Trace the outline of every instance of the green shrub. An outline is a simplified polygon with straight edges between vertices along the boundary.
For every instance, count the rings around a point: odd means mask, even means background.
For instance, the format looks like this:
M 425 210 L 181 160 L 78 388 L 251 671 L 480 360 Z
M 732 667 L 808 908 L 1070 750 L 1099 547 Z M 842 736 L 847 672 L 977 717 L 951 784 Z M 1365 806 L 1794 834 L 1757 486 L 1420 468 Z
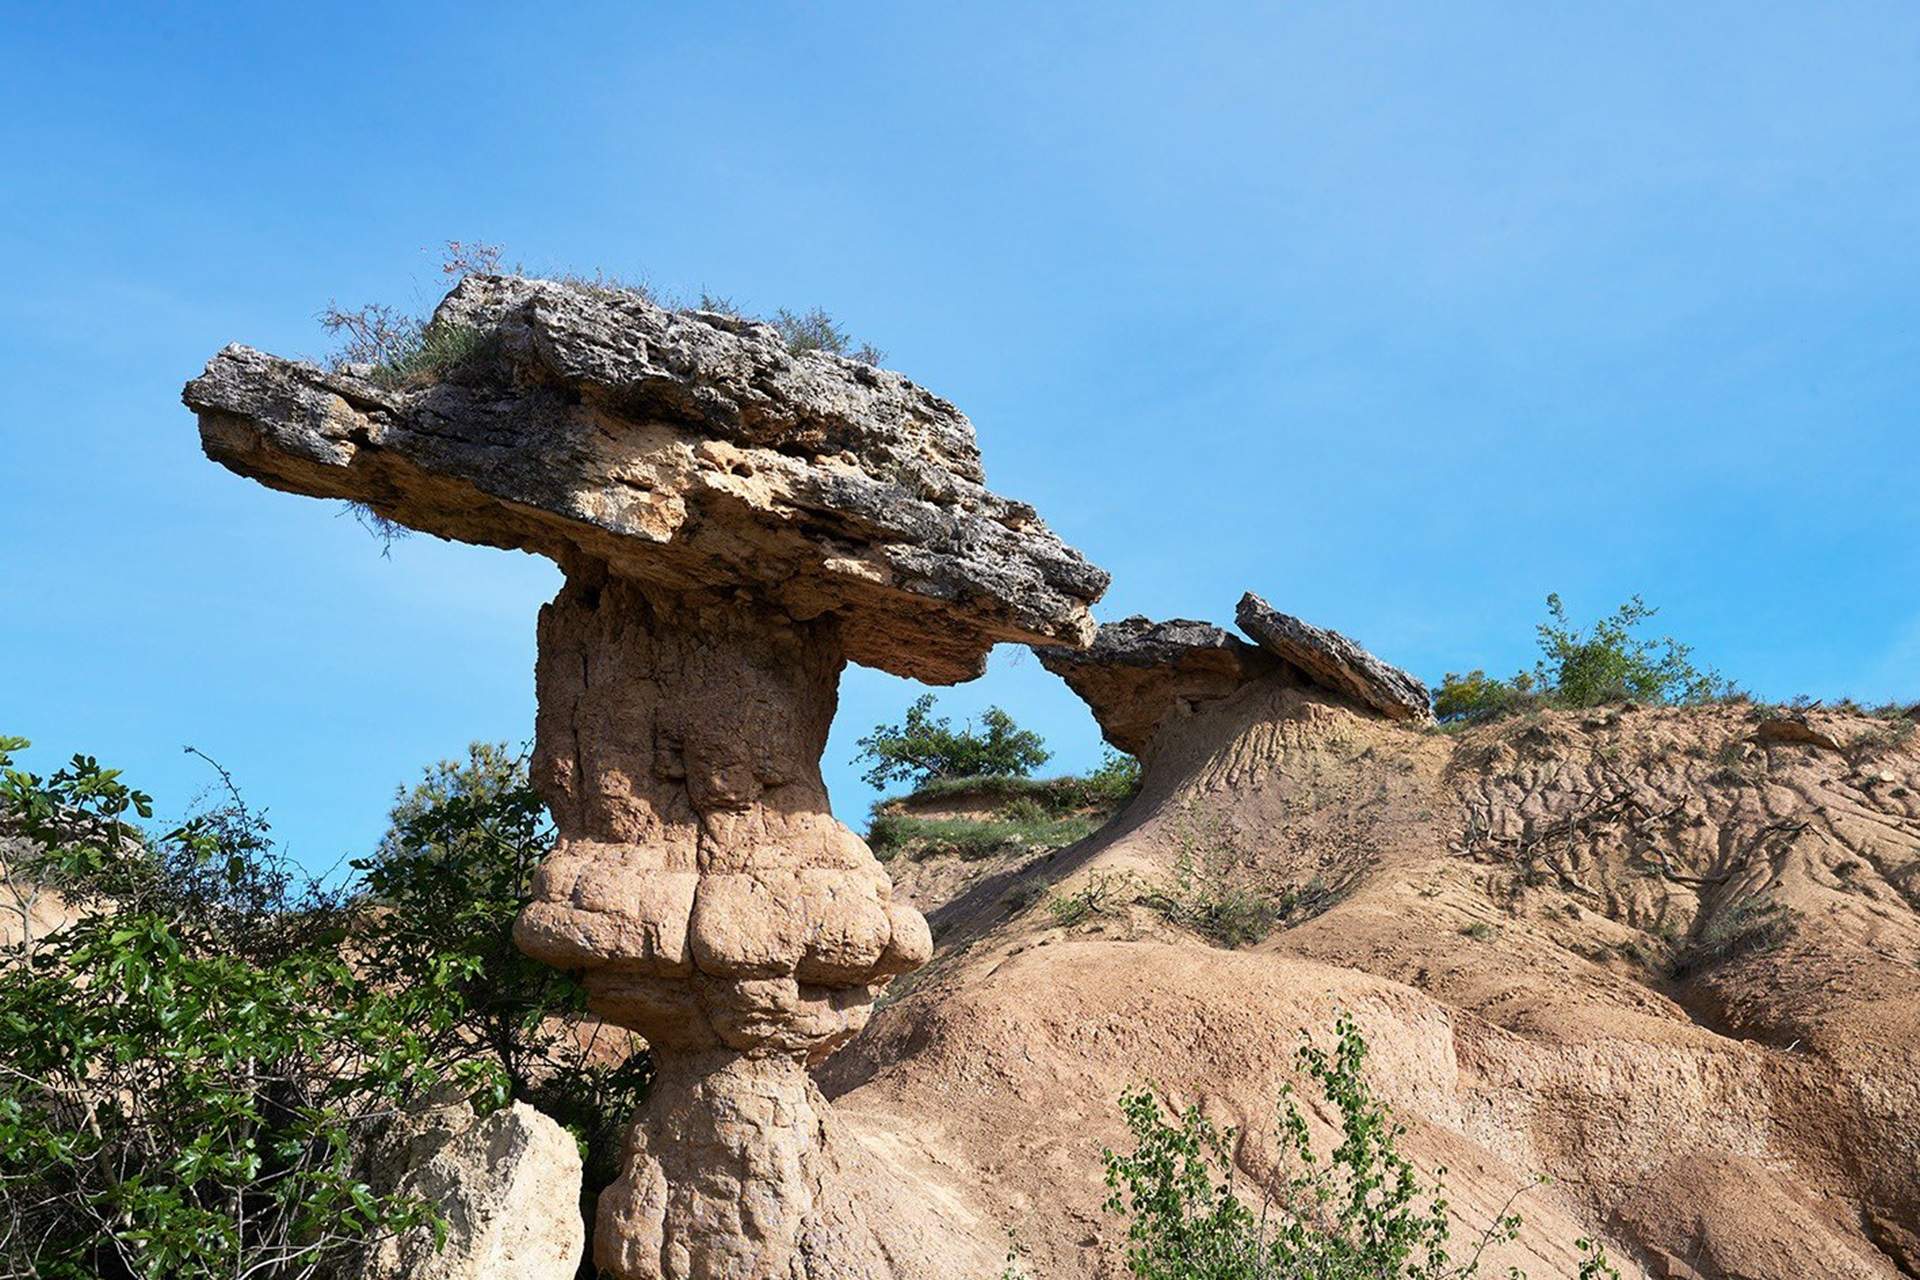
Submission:
M 1084 778 L 1088 796 L 1095 802 L 1108 804 L 1116 808 L 1136 795 L 1140 788 L 1142 775 L 1140 762 L 1136 757 L 1107 748 L 1101 764 Z
M 339 955 L 339 903 L 263 852 L 264 822 L 231 808 L 150 837 L 126 817 L 150 818 L 152 801 L 85 756 L 45 779 L 11 766 L 23 739 L 0 739 L 0 814 L 16 840 L 10 882 L 54 884 L 78 911 L 77 921 L 0 954 L 0 1274 L 67 1280 L 100 1277 L 304 1276 L 371 1235 L 440 1223 L 433 1206 L 410 1197 L 377 1194 L 355 1172 L 356 1143 L 392 1110 L 449 1077 L 485 1093 L 486 1074 L 435 1062 L 404 998 L 371 985 Z
M 876 726 L 870 734 L 859 739 L 854 763 L 872 762 L 862 778 L 876 789 L 898 780 L 921 786 L 933 779 L 982 776 L 1027 777 L 1051 756 L 1039 735 L 1018 727 L 1009 714 L 997 707 L 989 707 L 980 718 L 985 732 L 976 732 L 970 724 L 962 730 L 953 729 L 949 718 L 934 716 L 935 695 L 925 694 L 909 706 L 902 724 Z
M 886 358 L 886 353 L 864 343 L 856 345 L 850 335 L 823 309 L 816 306 L 803 313 L 797 313 L 784 308 L 778 309 L 769 322 L 780 332 L 789 350 L 795 353 L 818 350 L 845 356 L 870 365 L 880 365 Z M 730 304 L 723 307 L 707 306 L 708 299 L 703 295 L 703 309 L 733 311 Z
M 372 857 L 354 862 L 365 898 L 354 934 L 355 954 L 407 1004 L 435 1062 L 480 1062 L 503 1075 L 506 1096 L 531 1103 L 573 1131 L 584 1147 L 586 1196 L 593 1197 L 617 1176 L 621 1131 L 645 1098 L 653 1068 L 645 1052 L 613 1065 L 596 1061 L 576 1031 L 586 1013 L 585 992 L 577 977 L 529 958 L 512 941 L 513 922 L 531 893 L 532 875 L 553 845 L 554 830 L 527 773 L 526 756 L 501 745 L 475 742 L 463 761 L 442 761 L 426 770 L 420 782 L 397 793 L 388 831 Z
M 1654 704 L 1686 704 L 1739 695 L 1732 685 L 1714 672 L 1697 669 L 1690 660 L 1692 649 L 1669 636 L 1656 641 L 1635 634 L 1657 611 L 1637 596 L 1583 630 L 1572 627 L 1558 593 L 1547 596 L 1548 620 L 1535 628 L 1542 657 L 1532 674 L 1520 673 L 1504 682 L 1477 669 L 1465 675 L 1447 672 L 1435 697 L 1435 715 L 1444 722 L 1471 723 L 1540 704 L 1577 709 L 1630 700 Z
M 1453 1254 L 1451 1218 L 1441 1168 L 1429 1192 L 1397 1145 L 1405 1132 L 1373 1094 L 1364 1073 L 1367 1045 L 1351 1018 L 1340 1015 L 1331 1053 L 1306 1042 L 1298 1061 L 1340 1119 L 1341 1143 L 1329 1154 L 1315 1152 L 1305 1117 L 1287 1089 L 1282 1094 L 1279 1122 L 1290 1164 L 1278 1185 L 1264 1188 L 1256 1210 L 1236 1186 L 1233 1130 L 1218 1128 L 1195 1107 L 1169 1119 L 1149 1091 L 1137 1088 L 1122 1095 L 1121 1107 L 1134 1143 L 1131 1153 L 1104 1152 L 1108 1211 L 1128 1219 L 1128 1269 L 1140 1280 L 1464 1280 L 1477 1275 L 1484 1247 L 1516 1239 L 1523 1221 L 1510 1210 L 1517 1193 L 1458 1259 Z M 1580 1280 L 1619 1278 L 1598 1241 L 1580 1239 Z
M 616 1175 L 619 1128 L 644 1098 L 651 1066 L 643 1053 L 617 1066 L 595 1064 L 572 1032 L 584 1003 L 576 980 L 524 958 L 511 944 L 511 924 L 553 834 L 518 755 L 477 744 L 462 763 L 443 762 L 397 800 L 390 829 L 352 892 L 319 887 L 294 871 L 227 778 L 224 803 L 159 836 L 138 828 L 153 804 L 86 756 L 46 780 L 10 767 L 19 739 L 0 740 L 0 828 L 15 837 L 6 886 L 50 885 L 81 913 L 78 922 L 0 954 L 0 1133 L 0 1275 L 79 1277 L 308 1276 L 367 1236 L 436 1222 L 434 1206 L 379 1192 L 364 1181 L 357 1159 L 369 1134 L 397 1109 L 451 1086 L 483 1110 L 515 1098 L 531 1102 L 571 1127 L 585 1149 L 589 1198 Z
M 1441 722 L 1475 722 L 1499 717 L 1530 706 L 1539 700 L 1531 675 L 1519 672 L 1510 681 L 1487 677 L 1481 668 L 1464 675 L 1448 672 L 1434 698 L 1434 714 Z

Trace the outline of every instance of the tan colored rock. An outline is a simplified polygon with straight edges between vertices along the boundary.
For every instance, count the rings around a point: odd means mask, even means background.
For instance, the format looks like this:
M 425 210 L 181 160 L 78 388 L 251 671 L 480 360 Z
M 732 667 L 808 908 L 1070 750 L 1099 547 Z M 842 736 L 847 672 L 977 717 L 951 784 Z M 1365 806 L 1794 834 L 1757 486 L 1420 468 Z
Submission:
M 1307 1103 L 1323 1152 L 1338 1140 L 1316 1090 L 1293 1070 L 1302 1027 L 1326 1044 L 1337 1012 L 1355 1017 L 1369 1042 L 1368 1077 L 1408 1129 L 1402 1146 L 1428 1179 L 1445 1165 L 1457 1243 L 1521 1189 L 1522 1233 L 1482 1257 L 1482 1274 L 1577 1275 L 1575 1239 L 1600 1235 L 1626 1280 L 1673 1275 L 1673 1258 L 1704 1276 L 1773 1280 L 1899 1280 L 1920 1270 L 1920 739 L 1882 746 L 1873 767 L 1895 781 L 1865 788 L 1845 753 L 1752 747 L 1748 769 L 1732 774 L 1722 754 L 1754 730 L 1747 706 L 1643 707 L 1626 714 L 1551 710 L 1439 734 L 1387 721 L 1288 674 L 1270 675 L 1162 725 L 1142 792 L 1122 817 L 1063 858 L 1018 873 L 1054 896 L 1125 880 L 1165 888 L 1201 869 L 1247 895 L 1297 906 L 1262 942 L 1230 951 L 1179 925 L 1135 891 L 1109 892 L 1097 913 L 1069 927 L 1031 891 L 1009 906 L 999 887 L 921 902 L 953 945 L 820 1074 L 842 1129 L 900 1135 L 895 1163 L 947 1181 L 942 1220 L 970 1224 L 983 1243 L 1016 1226 L 1036 1277 L 1106 1280 L 1125 1275 L 1126 1220 L 1105 1212 L 1099 1148 L 1127 1149 L 1117 1096 L 1143 1083 L 1236 1129 L 1237 1182 L 1252 1200 L 1285 1186 L 1274 1099 L 1285 1084 Z M 1822 730 L 1848 744 L 1885 730 L 1882 720 L 1835 711 Z
M 1766 744 L 1802 745 L 1838 752 L 1843 748 L 1830 731 L 1806 714 L 1796 713 L 1769 717 L 1758 724 L 1750 736 L 1751 741 Z
M 1301 671 L 1316 684 L 1390 719 L 1429 723 L 1433 720 L 1430 695 L 1424 683 L 1405 671 L 1384 662 L 1341 633 L 1310 624 L 1275 609 L 1250 591 L 1243 596 L 1236 611 L 1237 625 L 1263 647 Z
M 1087 648 L 1041 647 L 1035 651 L 1042 665 L 1062 678 L 1089 704 L 1106 740 L 1120 750 L 1140 757 L 1168 719 L 1190 716 L 1203 707 L 1234 694 L 1248 682 L 1279 669 L 1281 660 L 1211 624 L 1181 618 L 1159 623 L 1137 616 L 1101 626 Z
M 402 1192 L 431 1203 L 446 1223 L 446 1242 L 438 1246 L 429 1227 L 379 1239 L 347 1272 L 352 1280 L 572 1280 L 584 1254 L 584 1227 L 578 1210 L 583 1171 L 576 1142 L 560 1125 L 522 1102 L 479 1118 L 465 1105 L 438 1108 L 400 1119 L 380 1143 L 374 1156 L 375 1178 L 381 1193 Z
M 594 1254 L 611 1274 L 633 1279 L 784 1276 L 809 1231 L 827 1114 L 805 1070 L 864 1026 L 878 990 L 931 956 L 930 933 L 859 838 L 831 816 L 819 765 L 847 660 L 942 684 L 977 676 L 993 643 L 1085 645 L 1106 575 L 1057 540 L 1030 508 L 985 490 L 971 425 L 951 405 L 895 374 L 821 352 L 789 354 L 771 329 L 709 313 L 677 314 L 620 291 L 503 277 L 468 277 L 442 304 L 434 321 L 472 353 L 428 383 L 400 386 L 227 347 L 185 391 L 210 458 L 274 488 L 364 503 L 385 518 L 444 537 L 540 552 L 561 563 L 567 584 L 540 613 L 535 774 L 560 836 L 515 931 L 529 955 L 584 973 L 594 1010 L 647 1038 L 660 1072 L 653 1105 L 634 1123 L 625 1174 L 605 1198 Z

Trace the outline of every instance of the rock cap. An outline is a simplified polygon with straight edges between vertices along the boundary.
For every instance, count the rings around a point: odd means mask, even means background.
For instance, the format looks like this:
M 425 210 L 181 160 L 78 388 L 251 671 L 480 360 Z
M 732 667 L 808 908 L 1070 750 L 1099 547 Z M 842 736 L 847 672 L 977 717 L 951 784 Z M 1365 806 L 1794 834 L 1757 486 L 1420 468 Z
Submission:
M 384 518 L 445 538 L 537 552 L 562 562 L 603 561 L 618 574 L 672 590 L 747 591 L 801 620 L 835 615 L 853 661 L 939 684 L 975 677 L 995 642 L 1085 644 L 1095 630 L 1089 611 L 1109 577 L 1059 540 L 1030 507 L 986 490 L 972 424 L 950 403 L 897 374 L 822 351 L 791 353 L 771 327 L 712 312 L 676 313 L 625 290 L 506 276 L 468 276 L 441 303 L 430 329 L 453 354 L 431 378 L 406 379 L 363 367 L 333 371 L 234 345 L 222 350 L 184 391 L 209 458 L 278 490 L 363 503 Z
M 1381 660 L 1341 633 L 1310 624 L 1278 611 L 1250 591 L 1243 596 L 1236 610 L 1237 626 L 1267 650 L 1297 668 L 1316 684 L 1357 702 L 1392 720 L 1430 723 L 1433 718 L 1429 690 L 1418 678 Z

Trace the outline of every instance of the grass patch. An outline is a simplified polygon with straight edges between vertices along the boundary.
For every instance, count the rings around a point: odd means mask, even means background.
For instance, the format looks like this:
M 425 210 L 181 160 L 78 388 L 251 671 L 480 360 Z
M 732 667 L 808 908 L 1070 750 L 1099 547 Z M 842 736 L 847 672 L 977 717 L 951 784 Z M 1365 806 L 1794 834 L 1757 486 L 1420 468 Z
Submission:
M 455 369 L 483 360 L 492 354 L 495 346 L 494 335 L 470 326 L 445 324 L 430 324 L 421 329 L 416 341 L 375 367 L 370 378 L 380 385 L 395 389 L 422 386 L 442 380 Z
M 945 854 L 975 861 L 1009 849 L 1048 849 L 1062 847 L 1090 835 L 1100 824 L 1100 819 L 1081 815 L 1047 816 L 1012 816 L 983 819 L 932 819 L 894 813 L 876 812 L 866 839 L 878 859 L 885 861 L 902 856 L 914 860 Z

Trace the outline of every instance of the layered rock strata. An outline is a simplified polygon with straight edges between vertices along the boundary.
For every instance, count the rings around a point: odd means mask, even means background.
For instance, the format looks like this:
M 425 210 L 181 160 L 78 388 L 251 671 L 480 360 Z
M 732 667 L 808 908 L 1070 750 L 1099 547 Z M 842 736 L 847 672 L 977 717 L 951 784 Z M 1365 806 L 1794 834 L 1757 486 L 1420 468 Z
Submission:
M 653 1100 L 632 1129 L 623 1177 L 601 1198 L 594 1257 L 619 1278 L 789 1277 L 815 1201 L 829 1116 L 806 1069 L 861 1028 L 881 987 L 929 958 L 929 933 L 860 839 L 831 816 L 818 766 L 847 660 L 940 684 L 977 676 L 994 642 L 1085 645 L 1106 575 L 1060 542 L 1030 509 L 985 490 L 971 424 L 951 405 L 898 375 L 824 353 L 789 354 L 771 329 L 713 313 L 677 314 L 620 291 L 507 277 L 468 277 L 441 305 L 432 323 L 438 349 L 460 353 L 427 376 L 361 368 L 331 371 L 229 346 L 185 390 L 210 458 L 274 488 L 362 503 L 384 518 L 446 538 L 538 552 L 560 563 L 567 583 L 540 615 L 535 773 L 560 835 L 515 933 L 530 955 L 584 973 L 595 1011 L 647 1037 L 659 1072 Z

